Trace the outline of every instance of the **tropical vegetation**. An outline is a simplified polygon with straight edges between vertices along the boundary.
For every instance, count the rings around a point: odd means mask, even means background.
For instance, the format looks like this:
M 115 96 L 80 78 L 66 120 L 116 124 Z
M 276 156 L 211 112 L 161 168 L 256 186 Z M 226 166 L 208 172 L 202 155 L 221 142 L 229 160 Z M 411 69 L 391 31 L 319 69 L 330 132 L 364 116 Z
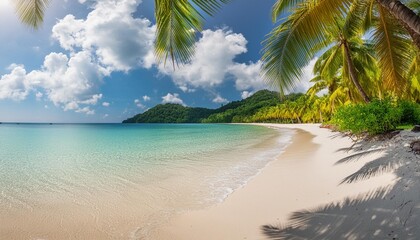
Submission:
M 243 122 L 249 121 L 250 119 L 262 109 L 276 106 L 282 103 L 282 102 L 295 101 L 300 98 L 304 94 L 290 94 L 281 99 L 279 93 L 267 90 L 260 90 L 248 98 L 238 101 L 234 101 L 215 109 L 200 108 L 188 107 L 177 104 L 160 104 L 152 108 L 141 114 L 138 114 L 122 122 L 125 123 L 220 123 Z
M 336 112 L 331 122 L 342 131 L 348 131 L 356 135 L 367 133 L 371 135 L 387 132 L 395 129 L 402 124 L 412 124 L 420 120 L 420 107 L 407 102 L 403 102 L 399 104 L 394 104 L 388 100 L 375 100 L 369 104 L 359 105 L 351 104 L 341 108 Z

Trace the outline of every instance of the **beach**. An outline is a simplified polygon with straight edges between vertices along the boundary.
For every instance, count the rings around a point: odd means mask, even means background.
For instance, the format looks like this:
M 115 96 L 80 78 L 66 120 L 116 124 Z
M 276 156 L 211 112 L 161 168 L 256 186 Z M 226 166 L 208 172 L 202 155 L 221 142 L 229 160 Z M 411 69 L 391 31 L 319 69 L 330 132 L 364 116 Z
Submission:
M 174 217 L 154 234 L 153 239 L 417 239 L 420 233 L 419 227 L 420 195 L 418 189 L 420 183 L 419 166 L 419 156 L 409 151 L 408 141 L 419 138 L 418 134 L 407 132 L 394 136 L 391 140 L 354 143 L 351 139 L 338 132 L 333 132 L 328 129 L 320 128 L 318 124 L 301 125 L 260 124 L 267 127 L 295 129 L 296 133 L 291 143 L 277 159 L 270 163 L 244 186 L 234 192 L 222 203 L 200 210 L 187 211 Z
M 382 140 L 362 140 L 356 143 L 342 133 L 323 128 L 318 124 L 253 124 L 261 126 L 216 124 L 182 125 L 64 125 L 60 126 L 38 125 L 2 125 L 0 141 L 7 151 L 0 152 L 1 177 L 0 194 L 0 239 L 230 239 L 417 239 L 420 234 L 420 157 L 411 151 L 410 142 L 420 139 L 420 134 L 405 130 L 383 136 Z M 51 136 L 67 136 L 61 139 L 51 138 Z M 27 148 L 19 148 L 21 143 Z

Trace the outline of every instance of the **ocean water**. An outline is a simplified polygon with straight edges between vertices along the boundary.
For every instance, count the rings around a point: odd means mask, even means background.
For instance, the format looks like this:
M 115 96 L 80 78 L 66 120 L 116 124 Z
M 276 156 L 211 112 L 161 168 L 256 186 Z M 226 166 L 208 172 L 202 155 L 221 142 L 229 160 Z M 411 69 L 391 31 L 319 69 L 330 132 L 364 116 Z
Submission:
M 212 124 L 136 124 L 132 125 L 112 124 L 81 124 L 77 125 L 57 124 L 52 125 L 34 124 L 0 124 L 0 239 L 62 239 L 66 238 L 135 239 L 143 239 L 173 215 L 188 210 L 199 209 L 224 200 L 230 193 L 244 184 L 279 154 L 290 141 L 292 134 L 292 130 L 276 130 L 259 126 Z

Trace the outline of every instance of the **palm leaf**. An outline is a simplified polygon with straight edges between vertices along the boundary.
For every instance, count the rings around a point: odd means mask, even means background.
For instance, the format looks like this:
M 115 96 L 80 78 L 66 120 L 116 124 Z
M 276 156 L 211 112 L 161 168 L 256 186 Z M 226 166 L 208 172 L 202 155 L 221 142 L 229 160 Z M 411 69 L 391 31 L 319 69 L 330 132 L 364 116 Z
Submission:
M 419 14 L 420 12 L 420 2 L 416 0 L 413 0 L 409 1 L 407 4 L 406 2 L 406 6 L 412 10 L 417 14 Z
M 269 86 L 276 88 L 283 93 L 287 90 L 293 89 L 297 84 L 296 80 L 302 75 L 302 68 L 308 64 L 309 62 L 320 49 L 327 46 L 325 31 L 330 24 L 337 18 L 342 17 L 343 13 L 349 4 L 349 0 L 312 0 L 301 4 L 295 8 L 294 12 L 289 16 L 285 22 L 274 28 L 263 42 L 262 73 L 263 77 Z
M 156 40 L 155 43 L 155 55 L 158 62 L 166 61 L 169 57 L 173 63 L 187 63 L 194 54 L 195 40 L 196 42 L 195 33 L 202 30 L 204 19 L 202 12 L 212 16 L 220 7 L 224 3 L 230 2 L 227 0 L 194 0 L 190 1 L 186 0 L 155 0 L 155 14 L 157 26 Z
M 275 22 L 277 21 L 281 14 L 283 14 L 287 12 L 290 8 L 298 5 L 306 1 L 304 0 L 277 0 L 273 6 L 272 9 L 272 21 Z
M 46 9 L 49 4 L 50 0 L 15 0 L 14 2 L 16 11 L 21 21 L 26 24 L 36 29 L 42 24 L 45 12 Z
M 343 28 L 343 34 L 346 39 L 348 39 L 355 36 L 361 36 L 366 30 L 366 26 L 365 24 L 366 20 L 366 16 L 368 16 L 369 5 L 370 1 L 362 0 L 355 0 L 352 4 L 348 11 L 345 22 Z
M 403 27 L 399 24 L 397 20 L 390 15 L 387 11 L 380 6 L 378 6 L 378 19 L 373 34 L 373 41 L 376 52 L 378 56 L 378 64 L 382 72 L 382 81 L 386 89 L 393 91 L 396 95 L 401 95 L 403 90 L 407 83 L 407 81 L 404 77 L 408 72 L 412 59 L 411 48 L 413 47 Z

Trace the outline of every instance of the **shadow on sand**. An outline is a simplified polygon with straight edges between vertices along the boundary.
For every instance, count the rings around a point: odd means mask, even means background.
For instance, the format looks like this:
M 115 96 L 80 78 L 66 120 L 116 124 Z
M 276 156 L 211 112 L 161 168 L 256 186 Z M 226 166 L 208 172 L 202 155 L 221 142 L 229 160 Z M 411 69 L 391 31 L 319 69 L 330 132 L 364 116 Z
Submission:
M 339 160 L 336 164 L 345 164 L 351 161 L 356 161 L 368 155 L 382 151 L 381 157 L 368 162 L 359 170 L 343 179 L 340 184 L 349 184 L 376 176 L 386 172 L 393 172 L 397 177 L 395 184 L 385 187 L 351 198 L 347 198 L 340 202 L 332 203 L 307 210 L 298 211 L 293 213 L 286 224 L 266 225 L 261 227 L 263 234 L 269 239 L 389 239 L 406 239 L 411 240 L 420 239 L 420 156 L 410 152 L 406 142 L 414 138 L 419 138 L 418 134 L 406 132 L 383 142 L 379 142 L 381 146 L 377 148 L 378 142 L 368 142 L 364 141 L 353 145 L 351 149 L 340 149 L 340 151 L 351 151 L 353 155 Z

